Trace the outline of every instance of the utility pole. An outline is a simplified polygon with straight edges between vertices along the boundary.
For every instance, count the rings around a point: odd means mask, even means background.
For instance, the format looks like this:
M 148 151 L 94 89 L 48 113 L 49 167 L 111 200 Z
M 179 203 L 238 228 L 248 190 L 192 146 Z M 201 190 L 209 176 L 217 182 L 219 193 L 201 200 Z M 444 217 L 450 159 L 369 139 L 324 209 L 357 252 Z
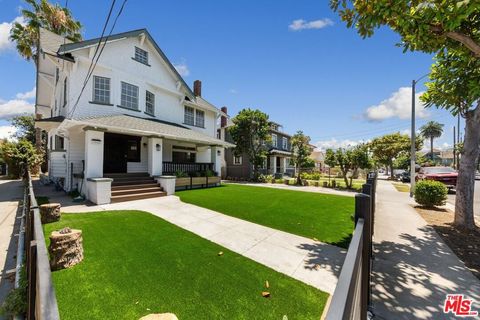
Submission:
M 456 168 L 456 129 L 454 125 L 453 130 L 453 166 L 455 170 Z
M 416 137 L 415 128 L 415 91 L 416 81 L 412 79 L 412 97 L 411 120 L 411 151 L 410 158 L 411 156 L 410 165 L 410 197 L 413 197 L 413 195 L 415 184 L 415 172 L 416 162 L 415 155 L 416 149 L 415 145 L 416 145 L 415 141 Z

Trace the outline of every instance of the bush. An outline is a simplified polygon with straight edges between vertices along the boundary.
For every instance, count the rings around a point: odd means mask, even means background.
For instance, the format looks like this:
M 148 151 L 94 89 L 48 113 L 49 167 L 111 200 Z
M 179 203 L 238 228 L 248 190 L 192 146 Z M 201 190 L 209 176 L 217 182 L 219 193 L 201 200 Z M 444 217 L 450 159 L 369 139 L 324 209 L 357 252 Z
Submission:
M 310 173 L 304 172 L 302 173 L 301 174 L 301 179 L 310 180 L 319 180 L 321 177 L 320 173 L 316 172 Z
M 27 285 L 25 265 L 22 265 L 20 275 L 19 287 L 12 290 L 8 293 L 2 306 L 0 306 L 0 316 L 12 317 L 16 315 L 24 315 L 27 310 Z
M 446 186 L 442 183 L 437 181 L 427 180 L 420 181 L 415 185 L 414 194 L 414 198 L 417 203 L 423 206 L 428 207 L 432 207 L 444 205 L 446 203 L 448 190 Z
M 179 170 L 180 171 L 176 171 L 175 174 L 175 176 L 178 178 L 182 178 L 189 177 L 189 175 L 188 174 L 184 172 Z
M 265 183 L 270 182 L 275 179 L 274 178 L 273 175 L 268 175 L 260 174 L 258 177 L 258 182 Z

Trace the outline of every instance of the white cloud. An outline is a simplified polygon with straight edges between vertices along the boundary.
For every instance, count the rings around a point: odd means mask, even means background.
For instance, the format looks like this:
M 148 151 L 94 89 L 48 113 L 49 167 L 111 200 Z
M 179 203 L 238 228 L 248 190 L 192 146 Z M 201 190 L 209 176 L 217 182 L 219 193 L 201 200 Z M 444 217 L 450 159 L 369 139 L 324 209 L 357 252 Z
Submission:
M 237 90 L 232 88 L 233 89 L 229 89 L 229 93 L 233 94 L 237 94 L 239 92 Z
M 16 116 L 26 114 L 30 114 L 34 113 L 34 104 L 30 100 L 35 97 L 35 88 L 30 91 L 24 93 L 20 93 L 16 94 L 16 98 L 9 100 L 4 100 L 0 99 L 0 119 L 9 119 Z
M 411 104 L 412 100 L 411 92 L 412 92 L 410 87 L 401 87 L 387 99 L 380 102 L 380 104 L 371 106 L 365 111 L 365 117 L 371 121 L 381 121 L 390 118 L 411 119 Z M 424 105 L 419 98 L 423 92 L 416 93 L 416 117 L 425 118 L 429 116 L 429 114 L 425 109 Z
M 175 64 L 174 65 L 175 68 L 182 77 L 184 76 L 188 76 L 190 73 L 189 69 L 186 63 L 185 62 L 181 62 L 183 63 Z
M 13 42 L 9 40 L 10 32 L 11 28 L 12 28 L 14 23 L 17 22 L 24 24 L 24 18 L 21 16 L 15 18 L 12 22 L 6 22 L 0 23 L 0 52 L 4 50 L 10 49 L 13 48 Z
M 36 89 L 35 86 L 32 90 L 24 93 L 20 93 L 16 94 L 16 98 L 22 100 L 27 100 L 35 98 L 36 93 Z
M 12 135 L 16 132 L 16 128 L 13 126 L 5 125 L 7 126 L 0 126 L 0 139 L 10 139 Z
M 289 29 L 293 31 L 298 31 L 306 29 L 321 29 L 330 26 L 334 25 L 333 21 L 327 18 L 316 20 L 311 21 L 307 21 L 303 19 L 299 19 L 295 20 L 289 25 Z
M 313 144 L 317 147 L 317 150 L 335 149 L 342 148 L 350 148 L 362 143 L 368 142 L 368 139 L 367 141 L 363 140 L 352 140 L 348 139 L 342 140 L 338 140 L 334 138 L 331 138 L 333 139 L 319 141 Z

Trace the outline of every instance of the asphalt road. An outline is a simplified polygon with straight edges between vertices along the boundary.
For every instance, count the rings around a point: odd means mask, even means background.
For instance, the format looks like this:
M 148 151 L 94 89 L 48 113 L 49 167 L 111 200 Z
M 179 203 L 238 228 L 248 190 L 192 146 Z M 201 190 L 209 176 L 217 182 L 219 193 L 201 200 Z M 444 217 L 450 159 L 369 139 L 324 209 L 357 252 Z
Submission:
M 480 222 L 480 180 L 476 180 L 475 185 L 474 207 L 474 211 L 477 224 L 478 223 Z M 449 193 L 447 202 L 452 203 L 450 204 L 455 205 L 455 194 L 450 194 Z

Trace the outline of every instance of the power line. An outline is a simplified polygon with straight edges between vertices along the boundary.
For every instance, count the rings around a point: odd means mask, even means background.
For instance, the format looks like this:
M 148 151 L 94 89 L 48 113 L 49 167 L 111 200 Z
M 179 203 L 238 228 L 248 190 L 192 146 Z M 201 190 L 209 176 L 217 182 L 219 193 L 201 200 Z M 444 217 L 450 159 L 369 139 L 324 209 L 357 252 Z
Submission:
M 111 35 L 115 27 L 118 20 L 118 19 L 122 13 L 127 0 L 124 0 L 115 18 L 111 28 L 108 35 L 105 39 L 103 43 L 103 45 L 99 52 L 97 56 L 92 57 L 92 63 L 91 65 L 92 67 L 90 71 L 87 75 L 82 88 L 74 106 L 71 111 L 70 116 L 73 116 L 74 113 L 86 86 L 92 74 L 107 43 L 109 38 Z M 109 15 L 107 18 L 106 24 L 108 23 L 112 10 L 110 10 Z M 102 38 L 100 38 L 97 48 L 101 46 Z M 113 0 L 111 9 L 112 8 L 113 8 L 115 1 L 116 0 Z M 106 27 L 105 25 L 104 30 Z

